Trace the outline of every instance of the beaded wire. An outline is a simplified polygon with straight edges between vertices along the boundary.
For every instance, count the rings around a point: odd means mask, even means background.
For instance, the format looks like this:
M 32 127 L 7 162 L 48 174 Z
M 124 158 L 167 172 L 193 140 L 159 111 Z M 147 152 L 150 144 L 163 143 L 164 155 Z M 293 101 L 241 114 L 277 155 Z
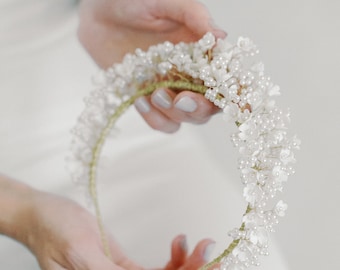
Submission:
M 244 186 L 243 195 L 248 205 L 243 217 L 241 226 L 230 231 L 229 236 L 234 240 L 219 256 L 200 269 L 243 270 L 252 265 L 259 265 L 258 255 L 268 255 L 268 234 L 278 222 L 278 217 L 284 216 L 287 205 L 279 200 L 274 207 L 268 209 L 268 205 L 283 188 L 283 184 L 294 171 L 291 164 L 295 162 L 294 150 L 299 149 L 300 141 L 295 137 L 289 138 L 287 131 L 289 120 L 289 112 L 285 112 L 277 107 L 273 98 L 280 94 L 278 86 L 273 84 L 268 77 L 264 76 L 263 63 L 249 64 L 249 58 L 258 53 L 256 46 L 247 38 L 240 37 L 235 45 L 231 45 L 225 40 L 216 40 L 212 33 L 207 33 L 202 39 L 195 43 L 173 45 L 169 42 L 150 47 L 146 52 L 137 49 L 135 53 L 126 55 L 122 63 L 114 65 L 104 73 L 104 79 L 86 101 L 86 106 L 73 131 L 73 139 L 71 149 L 72 163 L 70 161 L 72 177 L 78 182 L 86 181 L 94 206 L 105 252 L 107 256 L 111 255 L 101 216 L 96 186 L 96 170 L 105 140 L 117 120 L 135 101 L 138 97 L 149 95 L 159 88 L 168 88 L 178 91 L 183 89 L 201 93 L 222 110 L 227 120 L 235 123 L 238 131 L 231 135 L 231 141 L 239 151 L 239 167 L 241 179 Z

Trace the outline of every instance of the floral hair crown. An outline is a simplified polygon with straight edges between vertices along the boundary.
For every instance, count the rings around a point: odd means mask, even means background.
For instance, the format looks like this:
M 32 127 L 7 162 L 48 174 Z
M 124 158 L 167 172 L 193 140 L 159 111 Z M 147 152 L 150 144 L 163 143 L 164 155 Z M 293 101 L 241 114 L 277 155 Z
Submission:
M 204 269 L 216 268 L 226 270 L 241 270 L 253 265 L 259 265 L 258 256 L 268 254 L 268 234 L 278 222 L 279 217 L 284 216 L 287 205 L 280 200 L 272 205 L 272 201 L 283 188 L 283 184 L 294 171 L 291 164 L 295 162 L 294 150 L 299 149 L 300 141 L 295 137 L 287 137 L 287 127 L 289 120 L 289 113 L 278 108 L 272 98 L 280 94 L 278 86 L 274 84 L 264 74 L 263 63 L 250 64 L 249 58 L 258 53 L 256 46 L 247 38 L 240 37 L 235 45 L 231 45 L 225 40 L 215 38 L 212 33 L 208 33 L 197 42 L 188 44 L 182 43 L 175 45 L 169 42 L 150 47 L 148 51 L 136 50 L 134 54 L 127 54 L 121 64 L 115 64 L 105 72 L 105 81 L 86 100 L 86 106 L 73 130 L 72 153 L 72 177 L 77 181 L 86 181 L 95 207 L 104 247 L 108 256 L 110 252 L 102 224 L 96 189 L 96 169 L 104 142 L 115 122 L 138 97 L 149 95 L 158 88 L 165 87 L 175 90 L 190 90 L 202 94 L 222 110 L 227 120 L 236 124 L 237 131 L 231 135 L 231 141 L 239 151 L 238 167 L 244 188 L 243 193 L 247 208 L 241 219 L 241 226 L 228 232 L 232 240 L 226 249 L 214 260 L 202 267 Z

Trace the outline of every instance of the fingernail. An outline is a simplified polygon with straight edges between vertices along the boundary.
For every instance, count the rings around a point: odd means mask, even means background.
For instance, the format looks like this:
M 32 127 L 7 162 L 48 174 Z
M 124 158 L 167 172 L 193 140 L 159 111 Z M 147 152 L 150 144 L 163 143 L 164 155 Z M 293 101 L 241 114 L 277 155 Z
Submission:
M 192 98 L 185 96 L 184 96 L 175 104 L 175 108 L 176 108 L 182 111 L 192 113 L 190 112 L 194 112 L 197 108 L 197 104 Z
M 184 235 L 181 240 L 180 245 L 182 249 L 182 250 L 186 252 L 188 249 L 187 239 L 185 235 Z
M 172 100 L 170 96 L 168 95 L 164 89 L 159 89 L 153 94 L 151 98 L 153 103 L 154 103 L 163 108 L 167 109 L 171 108 L 172 104 Z
M 137 99 L 136 100 L 134 104 L 139 113 L 145 113 L 149 112 L 151 108 L 149 103 L 147 99 L 145 97 L 141 97 Z
M 229 34 L 223 30 L 219 29 L 215 29 L 214 28 L 213 33 L 217 39 L 223 39 Z
M 206 262 L 210 261 L 210 257 L 213 250 L 215 246 L 215 242 L 211 242 L 211 243 L 207 245 L 203 253 L 203 257 Z

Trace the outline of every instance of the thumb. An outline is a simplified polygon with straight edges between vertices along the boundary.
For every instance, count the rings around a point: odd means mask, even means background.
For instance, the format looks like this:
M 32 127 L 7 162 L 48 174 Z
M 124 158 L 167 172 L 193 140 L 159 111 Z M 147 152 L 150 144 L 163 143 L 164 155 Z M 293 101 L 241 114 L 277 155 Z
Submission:
M 187 260 L 185 264 L 182 269 L 187 270 L 198 269 L 205 264 L 210 260 L 210 254 L 215 244 L 214 240 L 209 239 L 205 239 L 203 240 L 202 240 L 198 243 L 190 257 Z
M 184 235 L 179 235 L 172 241 L 171 250 L 171 259 L 164 269 L 165 270 L 170 270 L 179 269 L 185 262 L 187 255 L 187 245 L 186 236 Z

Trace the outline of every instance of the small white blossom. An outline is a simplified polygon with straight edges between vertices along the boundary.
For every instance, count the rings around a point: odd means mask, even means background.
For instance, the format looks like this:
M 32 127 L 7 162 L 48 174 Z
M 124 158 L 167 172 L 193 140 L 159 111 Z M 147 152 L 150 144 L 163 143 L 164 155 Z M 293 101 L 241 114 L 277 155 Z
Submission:
M 246 201 L 253 206 L 257 203 L 259 203 L 263 198 L 263 192 L 260 186 L 254 183 L 252 183 L 245 186 L 243 194 L 244 196 Z
M 280 87 L 276 85 L 271 86 L 268 90 L 268 95 L 271 96 L 276 96 L 280 95 Z
M 200 49 L 205 52 L 206 51 L 212 48 L 215 44 L 215 38 L 213 34 L 211 33 L 207 33 L 203 38 L 198 41 L 198 43 L 197 43 Z
M 280 166 L 275 166 L 272 171 L 272 173 L 276 181 L 280 183 L 285 182 L 287 181 L 288 177 L 288 175 L 286 171 Z
M 282 149 L 280 152 L 280 160 L 285 164 L 286 164 L 290 163 L 295 162 L 294 153 L 289 149 Z
M 251 66 L 251 70 L 255 72 L 261 76 L 263 76 L 264 72 L 264 64 L 261 62 L 257 63 L 252 65 L 254 66 Z
M 237 117 L 239 113 L 239 107 L 234 103 L 230 103 L 232 104 L 228 104 L 223 110 L 224 114 L 224 119 L 229 122 L 234 121 L 234 122 L 236 121 L 238 117 Z
M 248 38 L 243 37 L 239 37 L 237 43 L 237 47 L 241 49 L 242 51 L 249 52 L 255 52 L 256 50 L 256 45 Z
M 262 226 L 264 222 L 263 221 L 263 215 L 255 211 L 251 211 L 251 212 L 244 215 L 242 220 L 246 226 L 248 228 L 252 229 L 257 227 L 258 226 Z
M 268 232 L 265 228 L 260 226 L 255 229 L 250 230 L 249 233 L 248 237 L 251 242 L 255 245 L 260 246 L 258 247 L 266 246 L 268 243 L 269 239 Z
M 240 130 L 239 137 L 243 140 L 250 140 L 258 137 L 259 135 L 259 130 L 257 129 L 257 125 L 253 122 L 251 121 L 249 121 L 244 123 L 239 126 L 239 132 Z
M 286 211 L 288 207 L 288 205 L 281 200 L 276 204 L 275 209 L 276 210 L 274 210 L 277 215 L 281 217 L 283 217 L 284 216 Z

